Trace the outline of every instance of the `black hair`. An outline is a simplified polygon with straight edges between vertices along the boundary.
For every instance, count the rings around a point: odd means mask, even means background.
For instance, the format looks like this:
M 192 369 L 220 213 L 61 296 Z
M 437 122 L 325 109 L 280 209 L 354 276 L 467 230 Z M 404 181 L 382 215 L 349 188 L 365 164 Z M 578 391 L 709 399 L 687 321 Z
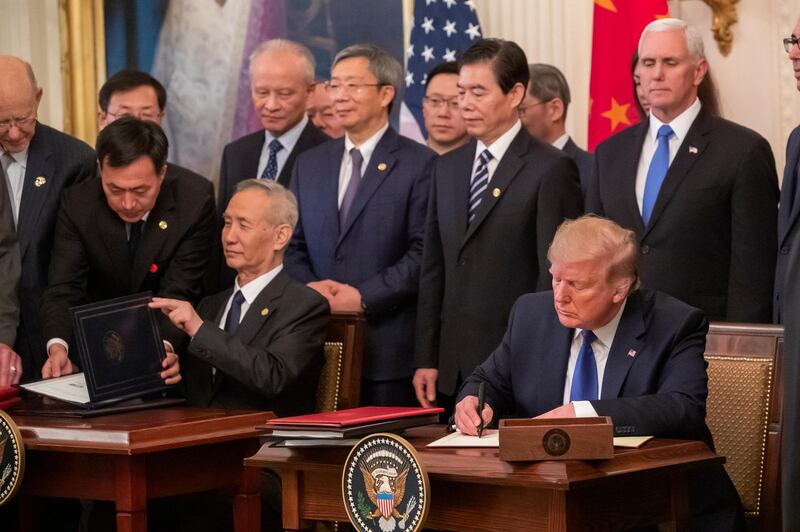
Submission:
M 108 105 L 113 94 L 132 90 L 142 86 L 150 86 L 155 90 L 158 102 L 159 110 L 163 112 L 166 105 L 167 96 L 166 91 L 161 83 L 153 77 L 146 73 L 141 71 L 130 69 L 126 69 L 118 72 L 112 76 L 104 83 L 99 92 L 98 101 L 100 109 L 104 112 L 108 112 Z
M 115 168 L 127 166 L 143 156 L 150 158 L 157 172 L 161 171 L 166 163 L 168 152 L 168 140 L 160 126 L 153 122 L 142 120 L 129 116 L 125 116 L 107 125 L 98 135 L 96 143 L 96 149 L 97 157 L 101 167 L 105 164 Z
M 492 63 L 492 66 L 497 82 L 504 94 L 508 94 L 517 83 L 521 83 L 525 89 L 530 79 L 527 60 L 523 50 L 515 42 L 500 39 L 490 38 L 479 40 L 464 52 L 459 61 L 459 69 L 465 65 L 488 61 Z

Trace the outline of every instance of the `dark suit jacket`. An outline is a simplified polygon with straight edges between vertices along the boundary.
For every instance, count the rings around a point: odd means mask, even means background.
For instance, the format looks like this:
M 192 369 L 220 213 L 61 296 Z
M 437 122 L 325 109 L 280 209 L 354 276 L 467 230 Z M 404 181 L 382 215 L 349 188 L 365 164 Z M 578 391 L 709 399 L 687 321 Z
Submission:
M 250 307 L 233 335 L 227 333 L 218 326 L 233 288 L 203 299 L 198 308 L 198 313 L 205 321 L 189 345 L 188 356 L 181 358 L 181 368 L 189 402 L 192 406 L 238 409 L 270 410 L 281 416 L 312 413 L 315 409 L 316 390 L 324 359 L 323 347 L 330 313 L 327 301 L 313 290 L 291 279 L 282 270 L 262 291 Z M 212 366 L 217 368 L 216 377 L 212 380 Z M 263 315 L 262 309 L 268 309 L 267 316 Z
M 768 142 L 755 132 L 723 119 L 710 116 L 703 108 L 692 125 L 665 177 L 648 226 L 644 227 L 635 196 L 635 180 L 641 148 L 649 127 L 648 120 L 620 132 L 599 145 L 595 153 L 595 170 L 587 198 L 587 211 L 607 217 L 636 233 L 640 240 L 639 272 L 643 286 L 665 292 L 705 311 L 710 320 L 769 323 L 772 318 L 772 298 L 776 251 L 778 187 L 774 160 Z
M 63 190 L 73 184 L 95 176 L 96 168 L 96 158 L 93 149 L 82 141 L 37 122 L 35 133 L 30 143 L 17 229 L 21 261 L 21 272 L 19 288 L 20 320 L 15 348 L 23 360 L 23 377 L 26 381 L 38 379 L 46 357 L 45 345 L 39 320 L 39 311 L 42 294 L 48 283 L 47 273 L 54 241 L 53 237 L 57 214 Z M 40 187 L 35 184 L 37 177 L 42 177 L 46 180 Z
M 787 273 L 788 258 L 792 248 L 798 245 L 798 230 L 800 226 L 797 222 L 800 211 L 800 205 L 798 193 L 798 185 L 797 167 L 800 160 L 800 126 L 792 131 L 787 143 L 785 169 L 780 194 L 780 205 L 778 219 L 778 251 L 775 276 L 773 307 L 773 322 L 778 323 L 783 323 L 781 298 Z
M 584 197 L 586 196 L 594 165 L 594 156 L 589 152 L 578 147 L 571 137 L 570 137 L 562 150 L 569 155 L 575 162 L 578 168 L 579 172 L 581 191 Z
M 476 146 L 476 140 L 441 157 L 435 163 L 428 215 L 420 287 L 416 340 L 415 367 L 439 368 L 438 387 L 443 394 L 454 395 L 459 374 L 464 379 L 484 360 L 501 339 L 506 327 L 509 309 L 521 294 L 549 288 L 551 281 L 546 253 L 558 225 L 566 218 L 573 218 L 582 214 L 582 202 L 576 167 L 570 158 L 558 150 L 534 139 L 523 128 L 512 142 L 493 175 L 474 221 L 467 228 L 469 188 Z
M 20 274 L 20 260 L 18 243 L 13 214 L 13 210 L 5 176 L 1 166 L 0 169 L 0 343 L 14 347 L 19 319 L 18 287 Z
M 337 204 L 340 166 L 344 150 L 344 139 L 331 140 L 302 154 L 296 161 L 291 187 L 299 202 L 300 219 L 286 255 L 285 268 L 292 277 L 303 283 L 327 278 L 352 285 L 358 289 L 366 306 L 368 325 L 365 349 L 364 376 L 372 380 L 388 380 L 409 377 L 413 371 L 413 338 L 426 209 L 430 184 L 430 164 L 436 154 L 426 147 L 399 135 L 390 127 L 377 144 L 352 204 L 347 223 L 340 230 Z
M 226 145 L 223 152 L 219 181 L 218 206 L 218 213 L 222 214 L 235 190 L 236 185 L 244 179 L 257 178 L 258 164 L 265 140 L 264 131 L 260 130 L 238 139 Z M 290 183 L 294 162 L 299 154 L 330 139 L 309 120 L 295 144 L 278 176 L 278 182 L 288 188 Z M 232 276 L 230 284 L 234 283 Z
M 50 284 L 44 293 L 41 310 L 42 328 L 46 341 L 57 336 L 72 344 L 72 326 L 69 307 L 149 290 L 158 296 L 175 298 L 195 302 L 200 299 L 202 277 L 210 256 L 211 242 L 215 219 L 213 189 L 209 180 L 185 170 L 165 178 L 155 205 L 148 217 L 135 256 L 128 255 L 125 223 L 108 205 L 99 179 L 84 182 L 65 191 L 59 212 L 50 271 Z M 160 312 L 157 317 L 162 335 L 178 349 L 186 339 Z
M 708 324 L 702 312 L 664 294 L 642 289 L 629 296 L 608 356 L 599 400 L 590 402 L 600 416 L 612 416 L 616 435 L 654 435 L 660 437 L 699 439 L 711 444 L 711 435 L 705 423 L 707 388 L 706 362 L 703 355 Z M 459 400 L 467 395 L 477 395 L 479 382 L 486 382 L 487 401 L 492 407 L 496 416 L 534 417 L 562 405 L 567 368 L 574 331 L 561 325 L 554 307 L 552 291 L 522 296 L 513 307 L 504 339 L 492 354 L 466 381 L 459 395 Z

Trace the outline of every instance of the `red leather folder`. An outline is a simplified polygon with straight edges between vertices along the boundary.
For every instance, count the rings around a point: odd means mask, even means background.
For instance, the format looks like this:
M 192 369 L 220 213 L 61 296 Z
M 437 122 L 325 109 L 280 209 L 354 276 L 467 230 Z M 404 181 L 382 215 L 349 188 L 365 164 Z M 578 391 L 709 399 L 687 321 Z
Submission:
M 278 418 L 274 418 L 267 421 L 267 428 L 276 425 L 281 425 L 329 427 L 344 427 L 381 421 L 441 413 L 445 409 L 437 407 L 383 407 L 369 406 L 322 413 Z

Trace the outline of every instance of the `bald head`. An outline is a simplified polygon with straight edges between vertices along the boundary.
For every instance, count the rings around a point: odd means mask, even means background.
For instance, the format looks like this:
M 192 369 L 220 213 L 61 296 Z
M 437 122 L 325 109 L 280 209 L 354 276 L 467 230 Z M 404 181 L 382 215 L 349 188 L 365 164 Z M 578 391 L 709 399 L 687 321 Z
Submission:
M 0 56 L 0 148 L 11 153 L 18 153 L 26 150 L 34 133 L 35 127 L 35 121 L 42 92 L 38 86 L 31 66 L 17 57 L 7 56 Z

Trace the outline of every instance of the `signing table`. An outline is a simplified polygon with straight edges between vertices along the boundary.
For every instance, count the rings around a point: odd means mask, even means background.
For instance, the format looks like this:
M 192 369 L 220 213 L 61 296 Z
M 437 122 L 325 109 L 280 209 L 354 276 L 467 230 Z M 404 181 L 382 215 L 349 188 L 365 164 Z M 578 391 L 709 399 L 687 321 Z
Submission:
M 428 426 L 409 430 L 404 435 L 415 447 L 429 475 L 431 508 L 424 526 L 441 530 L 546 530 L 550 531 L 617 530 L 648 524 L 665 523 L 673 530 L 685 530 L 688 511 L 687 474 L 694 469 L 724 463 L 724 458 L 715 454 L 702 442 L 679 440 L 652 440 L 639 449 L 616 449 L 614 459 L 598 461 L 503 462 L 498 457 L 498 449 L 468 449 L 424 448 L 426 444 L 445 435 L 445 426 Z M 286 529 L 297 530 L 310 526 L 310 520 L 348 521 L 341 492 L 342 469 L 350 448 L 265 448 L 244 462 L 248 467 L 280 469 L 283 486 L 283 524 Z
M 147 528 L 147 499 L 219 489 L 232 489 L 234 493 L 234 527 L 237 532 L 260 531 L 260 471 L 243 467 L 243 459 L 257 452 L 260 430 L 255 429 L 273 415 L 266 412 L 225 412 L 220 410 L 173 407 L 84 419 L 54 418 L 34 416 L 13 416 L 21 431 L 26 449 L 26 469 L 20 492 L 24 518 L 35 506 L 31 497 L 43 496 L 115 501 L 117 530 L 121 532 L 145 532 Z M 29 529 L 23 520 L 22 529 Z

